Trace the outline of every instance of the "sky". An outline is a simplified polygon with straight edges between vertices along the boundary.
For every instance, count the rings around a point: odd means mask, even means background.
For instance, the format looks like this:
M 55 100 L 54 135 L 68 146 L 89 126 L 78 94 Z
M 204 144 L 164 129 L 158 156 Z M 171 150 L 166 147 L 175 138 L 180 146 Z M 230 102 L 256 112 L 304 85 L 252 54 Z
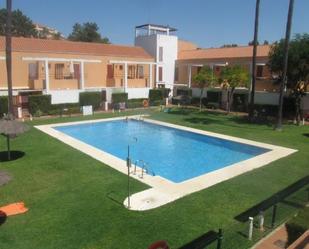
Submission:
M 67 36 L 72 30 L 72 26 L 77 22 L 96 22 L 100 28 L 100 33 L 109 38 L 112 43 L 119 44 L 134 45 L 134 26 L 149 23 L 173 26 L 178 29 L 177 34 L 179 38 L 194 42 L 200 47 L 218 47 L 224 44 L 232 44 L 247 45 L 253 38 L 255 6 L 255 0 L 132 0 L 117 0 L 111 1 L 99 0 L 13 0 L 13 9 L 20 9 L 35 22 L 55 28 Z M 260 12 L 259 42 L 266 40 L 272 42 L 284 37 L 289 0 L 261 0 Z M 309 33 L 309 0 L 295 0 L 292 33 Z M 0 8 L 5 7 L 6 0 L 0 0 Z

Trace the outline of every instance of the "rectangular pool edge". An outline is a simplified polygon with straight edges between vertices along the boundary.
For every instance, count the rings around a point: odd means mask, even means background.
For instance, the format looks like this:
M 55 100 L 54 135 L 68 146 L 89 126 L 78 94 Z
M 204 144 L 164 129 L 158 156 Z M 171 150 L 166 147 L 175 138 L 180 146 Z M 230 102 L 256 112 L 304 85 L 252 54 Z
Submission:
M 287 156 L 297 151 L 293 149 L 254 141 L 216 133 L 173 124 L 151 119 L 143 118 L 143 121 L 146 122 L 176 129 L 219 138 L 231 141 L 255 146 L 272 150 L 265 153 L 254 157 L 225 167 L 184 181 L 180 183 L 174 183 L 165 178 L 158 176 L 145 175 L 143 179 L 135 175 L 130 175 L 134 178 L 154 188 L 167 190 L 171 195 L 179 197 L 198 191 L 234 177 L 252 170 L 266 165 L 274 161 Z M 126 119 L 126 116 L 112 118 L 91 120 L 35 126 L 34 127 L 88 155 L 95 159 L 100 161 L 125 174 L 127 173 L 126 162 L 123 160 L 113 155 L 103 151 L 54 129 L 53 127 L 74 125 L 90 123 L 105 122 Z M 142 116 L 139 115 L 136 115 L 127 117 L 137 119 Z

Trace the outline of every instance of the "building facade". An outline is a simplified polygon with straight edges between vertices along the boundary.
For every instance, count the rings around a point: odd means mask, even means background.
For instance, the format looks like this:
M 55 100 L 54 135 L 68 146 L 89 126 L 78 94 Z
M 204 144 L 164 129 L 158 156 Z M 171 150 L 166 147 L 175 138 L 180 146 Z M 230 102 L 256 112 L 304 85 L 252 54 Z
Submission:
M 208 66 L 212 68 L 215 75 L 219 76 L 222 68 L 231 65 L 241 65 L 251 73 L 252 67 L 251 63 L 253 50 L 252 46 L 201 49 L 191 42 L 181 40 L 175 35 L 176 29 L 171 27 L 151 24 L 135 26 L 135 46 L 124 46 L 104 44 L 28 38 L 12 38 L 12 47 L 13 91 L 14 96 L 25 96 L 36 93 L 51 94 L 53 104 L 62 103 L 71 103 L 79 101 L 79 93 L 85 91 L 106 91 L 107 102 L 111 102 L 111 96 L 113 92 L 127 92 L 129 98 L 147 98 L 150 88 L 165 87 L 174 90 L 174 96 L 178 87 L 191 87 L 194 95 L 199 96 L 198 90 L 193 79 L 203 66 Z M 275 105 L 279 87 L 274 79 L 267 65 L 270 45 L 258 46 L 257 53 L 256 83 L 257 101 L 260 93 L 269 93 L 270 99 Z M 5 38 L 0 36 L 0 95 L 7 95 L 7 86 L 5 56 Z M 250 87 L 241 90 L 249 91 Z M 218 87 L 212 90 L 221 91 Z

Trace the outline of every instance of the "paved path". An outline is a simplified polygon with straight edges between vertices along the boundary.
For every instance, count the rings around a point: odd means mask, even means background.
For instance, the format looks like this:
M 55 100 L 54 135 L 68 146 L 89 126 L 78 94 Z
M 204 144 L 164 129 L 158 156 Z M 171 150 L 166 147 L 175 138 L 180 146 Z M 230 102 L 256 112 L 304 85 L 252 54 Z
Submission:
M 256 249 L 285 249 L 287 244 L 288 238 L 288 234 L 285 225 L 281 225 L 283 226 L 278 227 L 275 231 L 265 238 L 260 241 L 257 245 L 252 248 Z M 296 249 L 309 249 L 309 244 L 304 240 L 306 240 L 306 236 L 309 235 L 308 233 L 307 233 L 289 247 L 287 248 Z

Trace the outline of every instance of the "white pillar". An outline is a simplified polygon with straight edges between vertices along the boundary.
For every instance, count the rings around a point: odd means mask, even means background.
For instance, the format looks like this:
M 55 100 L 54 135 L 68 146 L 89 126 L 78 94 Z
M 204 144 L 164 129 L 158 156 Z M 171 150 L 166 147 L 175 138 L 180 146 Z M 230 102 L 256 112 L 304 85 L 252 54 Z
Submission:
M 152 68 L 153 70 L 153 65 L 151 64 L 149 64 L 149 87 L 152 88 L 153 84 L 152 79 L 153 81 L 153 76 L 152 73 L 153 75 L 153 71 Z
M 47 94 L 49 90 L 49 73 L 48 60 L 46 60 L 44 61 L 45 65 L 45 87 Z
M 124 87 L 125 93 L 128 87 L 128 64 L 126 63 L 124 63 Z
M 84 90 L 85 86 L 85 81 L 84 66 L 84 61 L 81 61 L 80 64 L 80 89 Z
M 252 240 L 253 230 L 253 217 L 249 217 L 249 224 L 248 239 L 251 240 Z
M 191 82 L 192 70 L 192 66 L 190 65 L 188 65 L 188 87 L 191 88 Z

